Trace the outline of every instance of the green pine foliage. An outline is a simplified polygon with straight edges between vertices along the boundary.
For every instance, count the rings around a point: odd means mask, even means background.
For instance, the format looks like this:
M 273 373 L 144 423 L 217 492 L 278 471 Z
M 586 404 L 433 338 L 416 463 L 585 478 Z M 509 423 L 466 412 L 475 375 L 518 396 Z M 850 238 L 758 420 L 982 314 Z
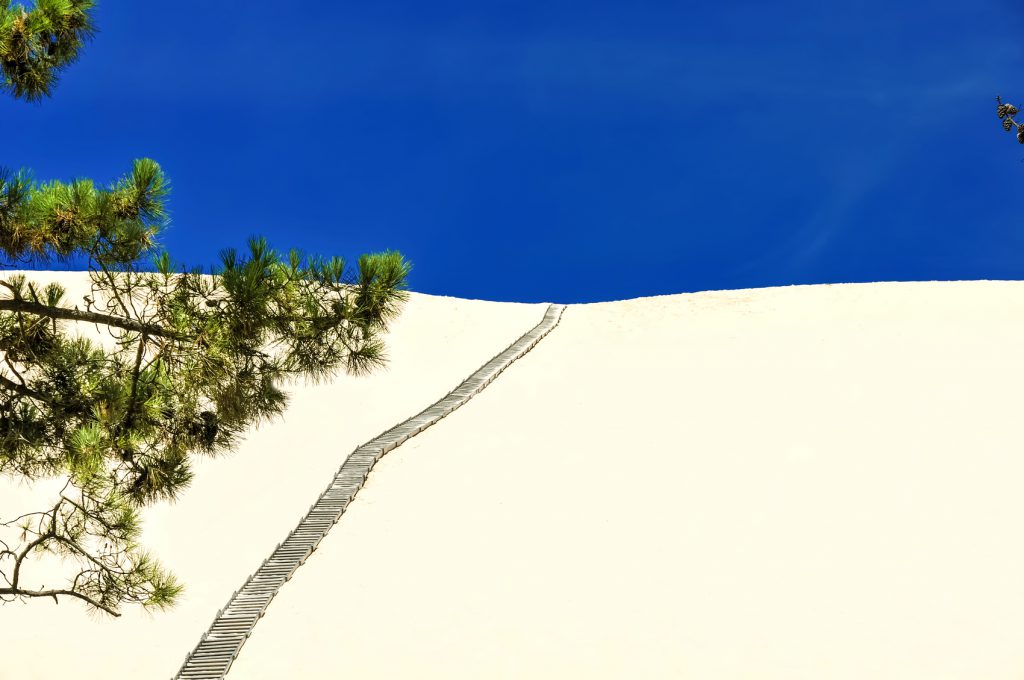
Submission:
M 42 264 L 53 258 L 65 260 L 73 256 L 89 255 L 106 266 L 116 266 L 137 261 L 143 253 L 152 248 L 154 235 L 167 224 L 163 201 L 168 194 L 169 186 L 158 165 L 148 158 L 135 161 L 132 172 L 107 189 L 97 189 L 90 180 L 76 180 L 67 184 L 55 181 L 38 185 L 25 170 L 15 173 L 0 170 L 0 253 L 10 259 Z
M 249 428 L 283 413 L 288 402 L 283 387 L 297 380 L 325 381 L 342 371 L 361 376 L 386 363 L 381 335 L 408 298 L 404 283 L 411 267 L 397 251 L 361 256 L 358 279 L 347 284 L 343 259 L 303 258 L 296 250 L 281 256 L 261 238 L 250 239 L 245 255 L 230 249 L 221 252 L 221 266 L 207 275 L 177 267 L 155 239 L 166 220 L 163 203 L 169 186 L 157 163 L 142 158 L 124 178 L 101 190 L 88 181 L 35 183 L 23 172 L 0 179 L 0 251 L 9 258 L 45 262 L 76 254 L 88 258 L 92 293 L 79 301 L 70 300 L 59 284 L 38 285 L 19 273 L 0 280 L 0 474 L 28 479 L 68 477 L 55 506 L 0 524 L 21 534 L 15 544 L 0 538 L 0 597 L 72 596 L 114 616 L 123 602 L 161 608 L 172 605 L 182 586 L 139 546 L 138 507 L 175 499 L 192 479 L 191 457 L 230 452 Z M 48 550 L 77 565 L 64 588 L 40 591 L 22 585 L 33 553 Z M 105 326 L 115 341 L 113 351 L 71 332 L 75 321 Z
M 0 0 L 0 86 L 17 98 L 34 101 L 50 95 L 60 72 L 76 60 L 80 49 L 96 32 L 88 12 L 96 5 L 92 0 L 38 0 L 30 12 L 21 4 L 11 4 L 9 0 Z
M 170 187 L 158 164 L 141 158 L 124 177 L 103 188 L 88 180 L 37 183 L 29 173 L 0 171 L 0 255 L 9 266 L 86 259 L 92 293 L 72 301 L 60 285 L 31 282 L 25 275 L 0 275 L 0 476 L 32 480 L 51 478 L 66 480 L 52 506 L 0 522 L 0 601 L 69 597 L 115 617 L 127 602 L 160 609 L 172 606 L 184 587 L 141 546 L 140 508 L 176 498 L 190 484 L 192 457 L 230 452 L 248 429 L 283 413 L 288 402 L 284 387 L 297 380 L 328 381 L 340 371 L 361 376 L 386 363 L 381 336 L 409 296 L 403 289 L 411 266 L 395 251 L 360 256 L 358 279 L 347 282 L 344 260 L 279 254 L 260 238 L 250 239 L 247 253 L 223 250 L 220 266 L 207 275 L 175 265 L 156 240 L 167 220 L 164 204 Z M 50 95 L 58 73 L 77 58 L 80 47 L 95 33 L 89 14 L 93 0 L 38 0 L 32 10 L 0 0 L 0 89 L 30 102 Z M 55 555 L 68 570 L 67 582 L 60 587 L 31 586 L 34 557 Z M 76 334 L 75 325 L 83 322 L 107 329 L 113 341 L 105 346 Z

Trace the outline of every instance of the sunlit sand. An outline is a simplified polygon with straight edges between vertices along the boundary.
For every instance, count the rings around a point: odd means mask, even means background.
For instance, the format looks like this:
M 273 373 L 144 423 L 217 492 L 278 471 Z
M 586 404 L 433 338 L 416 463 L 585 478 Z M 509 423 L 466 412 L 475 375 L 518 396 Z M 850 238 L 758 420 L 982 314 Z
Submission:
M 1002 679 L 1024 676 L 1024 420 L 1024 282 L 969 281 L 802 286 L 681 294 L 567 307 L 555 329 L 469 403 L 383 457 L 339 523 L 274 599 L 228 674 L 232 680 L 295 678 L 759 678 Z M 285 420 L 261 428 L 233 455 L 198 464 L 195 481 L 178 503 L 148 510 L 144 542 L 189 588 L 176 610 L 149 615 L 129 606 L 119 620 L 88 616 L 77 601 L 38 601 L 0 606 L 0 679 L 171 678 L 229 596 L 288 533 L 352 449 L 435 401 L 540 320 L 547 305 L 485 302 L 413 293 L 386 339 L 389 367 L 363 379 L 341 375 L 330 385 L 296 387 Z M 0 480 L 0 517 L 38 507 L 54 484 L 22 487 Z M 85 274 L 58 274 L 81 285 Z

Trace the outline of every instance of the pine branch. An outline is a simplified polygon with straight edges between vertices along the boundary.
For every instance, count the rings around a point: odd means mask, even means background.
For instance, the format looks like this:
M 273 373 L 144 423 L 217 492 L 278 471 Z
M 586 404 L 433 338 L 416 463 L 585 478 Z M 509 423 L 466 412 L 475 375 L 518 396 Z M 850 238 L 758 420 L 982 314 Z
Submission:
M 16 98 L 34 101 L 50 95 L 60 72 L 77 59 L 79 50 L 95 32 L 90 13 L 94 5 L 93 0 L 69 0 L 65 2 L 48 2 L 40 0 L 32 11 L 26 12 L 21 4 L 11 5 L 5 0 L 0 5 L 0 50 L 0 88 L 8 90 Z
M 74 597 L 84 601 L 90 605 L 107 613 L 115 617 L 120 617 L 121 614 L 116 610 L 84 594 L 74 590 L 62 589 L 40 590 L 30 590 L 10 587 L 8 588 L 0 588 L 0 596 L 7 595 L 18 597 L 53 597 L 55 602 L 59 603 L 57 597 L 63 595 Z
M 185 271 L 170 285 L 170 261 L 165 252 L 155 263 L 163 279 L 139 273 L 139 262 L 155 249 L 155 236 L 167 222 L 163 201 L 170 187 L 155 161 L 135 160 L 131 173 L 104 189 L 87 180 L 36 184 L 24 170 L 13 175 L 0 168 L 0 258 L 36 263 L 87 256 L 94 292 L 106 293 L 106 306 L 94 311 L 91 299 L 84 310 L 62 306 L 63 289 L 53 284 L 39 294 L 31 284 L 23 296 L 24 279 L 0 282 L 13 296 L 0 300 L 0 340 L 4 363 L 16 380 L 0 373 L 0 470 L 29 477 L 62 474 L 81 492 L 81 503 L 62 495 L 52 510 L 30 513 L 0 524 L 3 529 L 23 528 L 19 546 L 0 542 L 0 599 L 69 596 L 116 617 L 121 602 L 163 607 L 173 604 L 182 586 L 136 545 L 140 529 L 137 508 L 177 494 L 190 483 L 189 455 L 229 450 L 250 426 L 283 412 L 288 399 L 279 382 L 298 375 L 322 380 L 343 363 L 357 373 L 383 361 L 383 346 L 375 337 L 395 315 L 408 266 L 396 252 L 362 257 L 354 304 L 342 290 L 343 261 L 315 259 L 303 267 L 295 250 L 285 263 L 262 239 L 251 239 L 249 260 L 228 252 L 213 284 Z M 37 0 L 32 10 L 0 0 L 0 89 L 32 102 L 50 94 L 60 71 L 72 63 L 95 30 L 90 19 L 94 0 Z M 77 560 L 81 569 L 65 589 L 22 588 L 22 565 L 36 548 Z M 63 335 L 58 319 L 105 326 L 119 348 L 110 353 L 86 340 Z M 145 357 L 149 342 L 157 349 L 151 358 Z
M 164 607 L 172 603 L 181 590 L 179 585 L 133 544 L 134 521 L 114 511 L 113 519 L 103 516 L 113 508 L 100 499 L 91 498 L 86 505 L 86 496 L 83 490 L 83 502 L 79 503 L 61 493 L 60 500 L 48 512 L 27 514 L 40 516 L 36 536 L 15 552 L 4 542 L 0 557 L 9 556 L 15 559 L 11 578 L 3 577 L 9 586 L 0 589 L 0 597 L 54 597 L 66 595 L 78 598 L 92 606 L 114 616 L 120 615 L 116 607 L 116 602 L 138 602 L 146 606 Z M 70 588 L 43 590 L 34 590 L 20 586 L 23 565 L 30 553 L 52 541 L 75 556 L 86 561 L 91 566 L 81 569 L 71 582 Z M 102 538 L 118 546 L 113 550 L 93 555 L 79 539 L 83 537 Z M 61 513 L 61 507 L 66 503 L 73 509 L 70 514 Z M 90 529 L 85 520 L 99 525 Z M 29 524 L 24 524 L 24 530 L 29 533 Z M 0 526 L 10 526 L 13 520 Z
M 23 545 L 10 546 L 0 538 L 0 598 L 70 595 L 114 616 L 123 602 L 160 607 L 171 605 L 182 587 L 137 547 L 139 508 L 178 494 L 191 481 L 190 456 L 230 450 L 250 427 L 283 413 L 288 400 L 280 382 L 293 378 L 326 379 L 343 366 L 356 376 L 386 362 L 379 337 L 406 297 L 401 290 L 410 266 L 395 252 L 360 257 L 358 285 L 342 285 L 342 259 L 310 260 L 305 266 L 293 250 L 285 261 L 260 238 L 249 240 L 249 258 L 225 250 L 222 268 L 207 278 L 198 271 L 173 273 L 167 253 L 156 258 L 157 273 L 141 273 L 137 265 L 161 222 L 166 183 L 155 162 L 136 161 L 131 175 L 106 191 L 95 190 L 87 180 L 36 187 L 22 178 L 0 185 L 0 253 L 81 252 L 88 255 L 92 295 L 106 301 L 97 306 L 87 297 L 85 310 L 66 306 L 61 286 L 36 287 L 20 275 L 0 282 L 10 295 L 0 299 L 0 344 L 7 369 L 0 377 L 0 468 L 28 477 L 62 474 L 83 494 L 80 503 L 62 495 L 64 504 L 49 512 L 31 513 L 34 531 L 24 524 Z M 83 567 L 64 589 L 30 590 L 18 583 L 28 550 L 42 546 Z M 65 335 L 59 320 L 101 325 L 116 339 L 116 349 L 108 351 L 83 338 Z
M 1024 144 L 1024 124 L 1018 123 L 1011 117 L 1019 112 L 1017 108 L 1013 105 L 1008 103 L 1002 103 L 1000 96 L 997 96 L 997 114 L 999 118 L 1003 120 L 1003 127 L 1005 131 L 1009 131 L 1015 126 L 1017 130 L 1017 138 L 1019 143 Z
M 8 311 L 26 313 L 49 318 L 100 324 L 163 338 L 186 342 L 194 340 L 192 336 L 177 333 L 154 324 L 149 324 L 122 317 L 100 313 L 47 305 L 40 303 L 23 300 L 5 299 L 0 301 L 0 311 Z
M 0 375 L 0 388 L 5 389 L 10 392 L 46 403 L 55 403 L 45 395 L 29 388 L 21 384 L 15 382 L 4 376 Z

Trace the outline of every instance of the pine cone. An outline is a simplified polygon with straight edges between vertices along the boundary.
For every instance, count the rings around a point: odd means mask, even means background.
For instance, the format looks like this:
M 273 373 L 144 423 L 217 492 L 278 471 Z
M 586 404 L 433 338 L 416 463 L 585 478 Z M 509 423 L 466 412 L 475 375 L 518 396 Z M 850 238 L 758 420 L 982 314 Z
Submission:
M 1018 125 L 1017 139 L 1019 143 L 1024 144 L 1024 126 Z
M 1009 118 L 1005 118 L 1002 123 L 1004 130 L 1009 131 L 1011 128 L 1013 124 L 1011 120 Z
M 997 108 L 998 118 L 1003 119 L 1006 115 L 1006 105 L 1000 104 Z

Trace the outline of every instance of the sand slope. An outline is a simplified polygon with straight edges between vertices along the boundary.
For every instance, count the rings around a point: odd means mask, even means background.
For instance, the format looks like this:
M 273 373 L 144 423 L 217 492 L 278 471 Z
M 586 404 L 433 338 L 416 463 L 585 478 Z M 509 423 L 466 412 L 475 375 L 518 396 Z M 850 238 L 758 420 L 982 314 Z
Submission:
M 1024 676 L 1024 455 L 1020 423 L 1024 377 L 1024 282 L 975 281 L 804 286 L 685 294 L 567 307 L 557 328 L 470 403 L 384 457 L 340 522 L 274 600 L 227 677 L 233 680 L 354 677 L 361 678 L 1018 678 Z M 196 485 L 178 505 L 152 514 L 147 540 L 192 587 L 192 598 L 173 614 L 99 622 L 70 643 L 64 638 L 86 619 L 74 603 L 0 607 L 1 678 L 23 659 L 17 678 L 161 678 L 173 673 L 215 611 L 292 526 L 351 448 L 430 403 L 540 319 L 545 305 L 509 305 L 415 295 L 390 339 L 391 373 L 299 392 L 285 422 L 259 432 L 238 454 L 198 470 Z M 125 658 L 112 657 L 101 642 L 117 638 Z
M 286 419 L 262 427 L 231 456 L 198 462 L 194 484 L 176 504 L 157 506 L 146 512 L 144 543 L 189 586 L 182 604 L 171 613 L 148 615 L 139 608 L 126 608 L 120 620 L 91 617 L 74 601 L 37 600 L 0 606 L 0 680 L 170 678 L 231 594 L 288 533 L 328 483 L 342 461 L 354 448 L 446 394 L 452 387 L 535 324 L 547 305 L 495 303 L 412 293 L 403 313 L 384 338 L 390 363 L 384 370 L 360 379 L 341 375 L 333 384 L 295 388 Z M 55 484 L 42 484 L 27 489 L 0 477 L 0 518 L 46 507 Z M 31 273 L 33 281 L 59 280 L 80 295 L 89 289 L 84 273 Z M 94 333 L 90 325 L 80 331 Z

